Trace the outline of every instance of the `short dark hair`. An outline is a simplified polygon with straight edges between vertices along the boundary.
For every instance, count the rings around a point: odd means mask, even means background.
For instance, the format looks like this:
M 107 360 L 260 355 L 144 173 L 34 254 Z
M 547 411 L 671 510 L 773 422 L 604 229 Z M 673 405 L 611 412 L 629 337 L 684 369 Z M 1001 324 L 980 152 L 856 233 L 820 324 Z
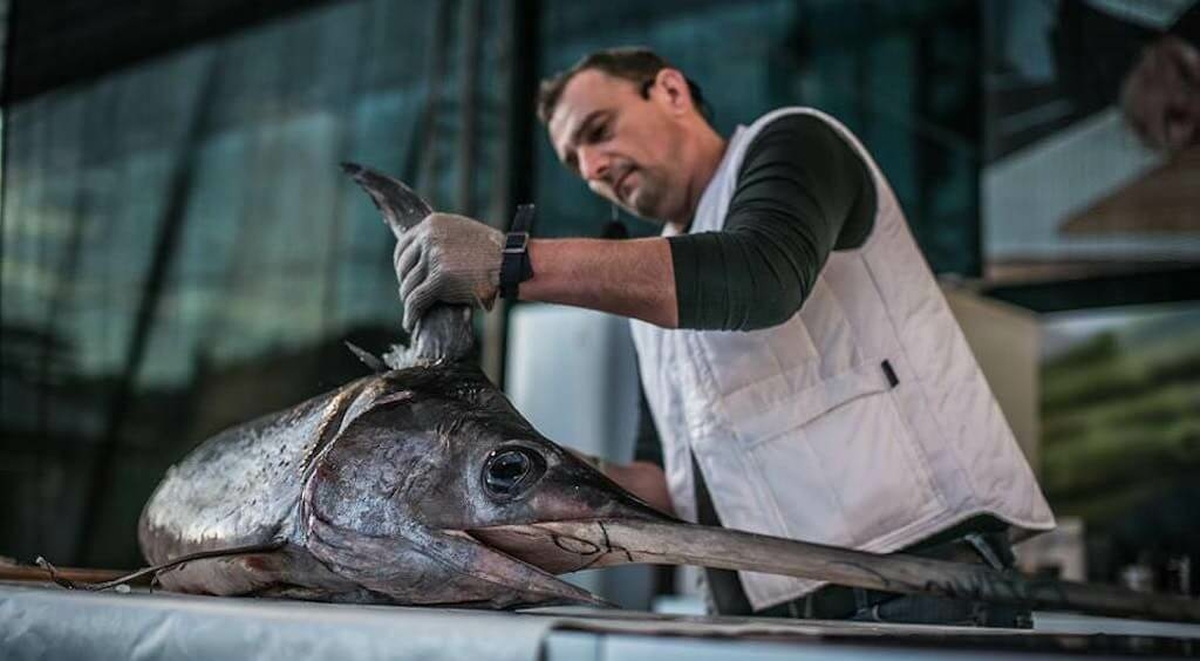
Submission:
M 638 85 L 642 97 L 648 98 L 650 88 L 660 70 L 673 67 L 663 58 L 650 49 L 643 47 L 617 47 L 590 53 L 579 60 L 570 68 L 541 81 L 537 99 L 537 116 L 543 124 L 548 123 L 566 86 L 575 75 L 587 70 L 598 70 L 610 76 L 630 81 Z M 705 116 L 709 114 L 699 86 L 690 79 L 685 77 L 694 106 Z

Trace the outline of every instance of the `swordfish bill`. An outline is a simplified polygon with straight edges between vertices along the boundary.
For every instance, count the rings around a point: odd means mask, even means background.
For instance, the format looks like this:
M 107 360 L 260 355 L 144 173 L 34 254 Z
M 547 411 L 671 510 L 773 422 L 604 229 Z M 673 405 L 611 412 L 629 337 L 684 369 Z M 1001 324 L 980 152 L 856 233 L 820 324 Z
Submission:
M 1072 611 L 1108 616 L 1183 622 L 1200 622 L 1200 601 L 1191 598 L 1132 591 L 1120 587 L 1027 577 L 1013 571 L 997 571 L 983 565 L 938 560 L 903 554 L 880 554 L 720 528 L 677 522 L 618 520 L 548 522 L 529 526 L 497 527 L 472 532 L 491 545 L 557 573 L 624 564 L 688 565 L 776 574 L 898 594 L 925 594 L 976 601 L 1028 606 L 1037 610 Z

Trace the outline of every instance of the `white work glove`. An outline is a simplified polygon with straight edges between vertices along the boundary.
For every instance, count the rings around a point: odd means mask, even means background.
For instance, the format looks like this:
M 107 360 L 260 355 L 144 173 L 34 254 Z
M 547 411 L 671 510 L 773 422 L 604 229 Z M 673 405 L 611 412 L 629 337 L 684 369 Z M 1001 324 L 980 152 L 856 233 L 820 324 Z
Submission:
M 410 333 L 427 308 L 437 302 L 478 306 L 490 310 L 497 295 L 504 237 L 503 233 L 471 218 L 450 214 L 432 213 L 398 239 L 394 254 L 394 264 L 404 309 L 403 325 Z

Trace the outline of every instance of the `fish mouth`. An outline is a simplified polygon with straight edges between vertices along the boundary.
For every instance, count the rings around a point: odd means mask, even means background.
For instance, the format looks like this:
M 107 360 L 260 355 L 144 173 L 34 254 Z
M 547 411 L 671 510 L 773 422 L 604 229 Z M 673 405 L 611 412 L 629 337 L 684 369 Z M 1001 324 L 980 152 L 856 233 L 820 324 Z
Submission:
M 552 521 L 494 526 L 469 530 L 468 534 L 487 546 L 553 574 L 562 574 L 587 569 L 632 564 L 686 565 L 775 574 L 803 579 L 902 592 L 918 592 L 924 590 L 886 576 L 908 576 L 915 566 L 927 568 L 932 575 L 958 563 L 912 557 L 886 556 L 736 530 L 688 523 L 660 515 L 657 520 L 634 518 L 600 518 Z M 983 569 L 970 565 L 958 565 L 970 574 Z
M 641 518 L 593 518 L 492 526 L 465 531 L 485 545 L 553 574 L 563 574 L 588 569 L 633 564 L 688 565 L 785 575 L 812 580 L 829 580 L 831 565 L 841 565 L 841 574 L 846 572 L 846 554 L 868 557 L 874 554 L 835 549 L 826 554 L 823 546 L 736 530 L 688 523 L 660 515 L 656 520 Z M 866 560 L 863 565 L 868 567 L 872 560 Z
M 626 543 L 624 537 L 630 523 L 640 520 L 613 519 L 579 519 L 559 521 L 501 525 L 467 530 L 467 534 L 484 544 L 552 574 L 563 574 L 594 568 L 644 562 Z

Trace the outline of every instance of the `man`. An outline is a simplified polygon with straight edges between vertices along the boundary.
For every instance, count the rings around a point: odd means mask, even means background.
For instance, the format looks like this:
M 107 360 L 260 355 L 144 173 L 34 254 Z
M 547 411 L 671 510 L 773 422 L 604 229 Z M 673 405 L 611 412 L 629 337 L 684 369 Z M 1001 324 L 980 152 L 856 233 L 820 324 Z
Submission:
M 502 254 L 506 237 L 476 220 L 433 213 L 396 246 L 396 265 L 409 328 L 433 301 L 491 304 L 501 283 L 521 299 L 576 305 L 631 317 L 643 384 L 663 444 L 666 473 L 647 463 L 605 467 L 610 477 L 664 510 L 673 510 L 685 519 L 877 552 L 904 550 L 1007 567 L 1009 546 L 995 533 L 1051 529 L 1053 518 L 909 230 L 887 182 L 859 142 L 836 121 L 808 108 L 781 108 L 724 139 L 705 121 L 694 84 L 646 49 L 614 49 L 587 56 L 575 67 L 543 83 L 538 109 L 558 157 L 598 195 L 664 227 L 662 237 L 619 241 L 571 239 L 529 241 L 523 281 L 511 265 L 525 243 L 517 240 Z M 709 571 L 710 594 L 718 612 L 1018 626 L 1021 613 L 955 601 L 890 595 L 762 574 Z

